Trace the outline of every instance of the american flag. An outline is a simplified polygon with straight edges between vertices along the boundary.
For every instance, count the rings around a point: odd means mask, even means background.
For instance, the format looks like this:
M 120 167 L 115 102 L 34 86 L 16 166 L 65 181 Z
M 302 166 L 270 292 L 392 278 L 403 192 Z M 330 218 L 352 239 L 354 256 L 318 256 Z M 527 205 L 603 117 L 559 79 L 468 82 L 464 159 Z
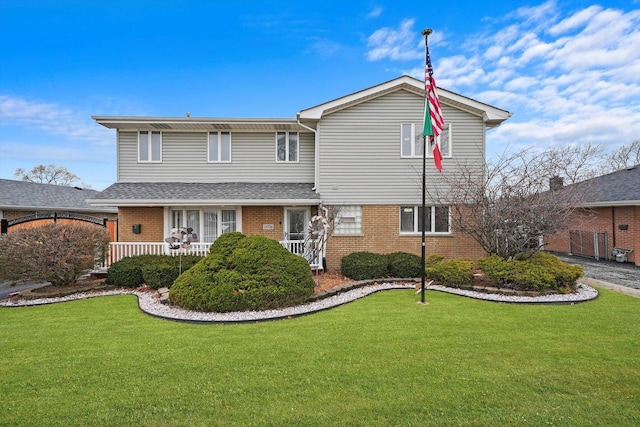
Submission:
M 442 156 L 439 145 L 439 137 L 442 131 L 444 124 L 440 103 L 437 93 L 437 89 L 435 80 L 433 76 L 433 69 L 429 52 L 428 46 L 425 39 L 426 55 L 425 80 L 425 111 L 423 135 L 430 137 L 430 140 L 433 145 L 433 153 L 435 165 L 439 172 L 442 170 Z

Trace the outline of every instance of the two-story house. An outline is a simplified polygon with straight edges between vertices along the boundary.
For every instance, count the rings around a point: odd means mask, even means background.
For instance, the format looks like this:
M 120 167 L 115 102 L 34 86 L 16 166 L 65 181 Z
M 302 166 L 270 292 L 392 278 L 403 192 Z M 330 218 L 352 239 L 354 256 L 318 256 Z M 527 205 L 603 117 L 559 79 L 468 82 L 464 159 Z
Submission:
M 338 212 L 340 217 L 326 246 L 326 263 L 329 270 L 340 269 L 340 258 L 349 253 L 364 250 L 381 253 L 404 251 L 420 254 L 421 248 L 421 203 L 422 139 L 420 135 L 424 114 L 424 82 L 407 76 L 398 78 L 298 112 L 295 118 L 276 119 L 169 117 L 94 117 L 97 123 L 117 131 L 117 182 L 89 201 L 96 206 L 117 206 L 119 218 L 119 245 L 161 244 L 174 228 L 187 227 L 192 229 L 201 245 L 208 247 L 220 234 L 234 230 L 248 234 L 261 234 L 280 241 L 297 252 L 295 243 L 304 240 L 309 219 L 322 205 Z M 510 112 L 440 88 L 439 95 L 446 124 L 441 140 L 444 174 L 462 164 L 482 164 L 485 160 L 485 138 L 487 130 L 499 125 L 510 116 Z M 451 231 L 449 205 L 431 200 L 427 209 L 427 251 L 449 257 L 476 258 L 484 254 L 470 237 Z M 430 160 L 427 164 L 427 180 L 430 186 L 446 190 L 442 177 Z

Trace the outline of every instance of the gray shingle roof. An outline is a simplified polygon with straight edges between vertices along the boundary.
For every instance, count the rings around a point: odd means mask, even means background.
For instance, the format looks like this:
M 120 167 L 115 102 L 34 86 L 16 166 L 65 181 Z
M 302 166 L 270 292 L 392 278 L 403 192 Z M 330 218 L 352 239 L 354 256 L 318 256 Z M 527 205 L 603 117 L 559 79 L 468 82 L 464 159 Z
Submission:
M 95 196 L 99 191 L 89 189 L 85 189 L 74 187 L 46 184 L 35 183 L 23 181 L 0 179 L 0 209 L 16 209 L 29 211 L 36 210 L 59 211 L 77 211 L 106 212 L 117 212 L 117 208 L 113 207 L 105 207 L 97 208 L 89 204 L 86 200 Z
M 246 183 L 242 182 L 226 183 L 201 183 L 155 182 L 153 183 L 116 183 L 112 185 L 93 197 L 92 203 L 118 202 L 118 205 L 139 203 L 204 203 L 239 202 L 246 203 L 252 201 L 256 204 L 285 201 L 292 202 L 298 202 L 320 201 L 319 195 L 313 190 L 313 184 L 309 183 Z
M 585 205 L 607 205 L 611 206 L 620 205 L 636 205 L 640 204 L 640 164 L 636 166 L 593 178 L 579 183 L 573 184 L 573 186 L 587 186 Z

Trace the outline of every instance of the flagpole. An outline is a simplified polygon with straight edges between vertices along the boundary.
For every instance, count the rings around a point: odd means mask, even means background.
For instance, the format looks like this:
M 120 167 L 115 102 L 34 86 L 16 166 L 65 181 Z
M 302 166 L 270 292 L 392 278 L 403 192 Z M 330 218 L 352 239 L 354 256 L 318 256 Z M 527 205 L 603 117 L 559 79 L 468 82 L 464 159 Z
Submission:
M 421 260 L 421 304 L 427 304 L 425 294 L 426 268 L 426 170 L 427 136 L 423 134 L 423 142 L 422 187 L 422 208 L 421 219 L 422 223 Z M 426 49 L 428 37 L 432 32 L 432 29 L 428 28 L 423 30 L 421 34 L 425 39 L 425 63 L 427 62 L 426 55 Z M 428 101 L 426 90 L 425 92 L 425 106 Z

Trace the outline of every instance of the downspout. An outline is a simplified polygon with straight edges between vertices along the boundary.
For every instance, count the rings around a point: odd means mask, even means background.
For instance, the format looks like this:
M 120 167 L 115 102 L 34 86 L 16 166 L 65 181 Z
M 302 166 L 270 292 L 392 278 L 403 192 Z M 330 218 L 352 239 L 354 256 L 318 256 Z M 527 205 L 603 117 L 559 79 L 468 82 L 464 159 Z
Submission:
M 315 147 L 314 148 L 315 152 L 314 165 L 314 185 L 313 189 L 316 193 L 318 192 L 319 176 L 319 151 L 318 134 L 317 130 L 310 127 L 300 122 L 300 111 L 297 114 L 297 124 L 302 127 L 314 133 L 314 143 Z

